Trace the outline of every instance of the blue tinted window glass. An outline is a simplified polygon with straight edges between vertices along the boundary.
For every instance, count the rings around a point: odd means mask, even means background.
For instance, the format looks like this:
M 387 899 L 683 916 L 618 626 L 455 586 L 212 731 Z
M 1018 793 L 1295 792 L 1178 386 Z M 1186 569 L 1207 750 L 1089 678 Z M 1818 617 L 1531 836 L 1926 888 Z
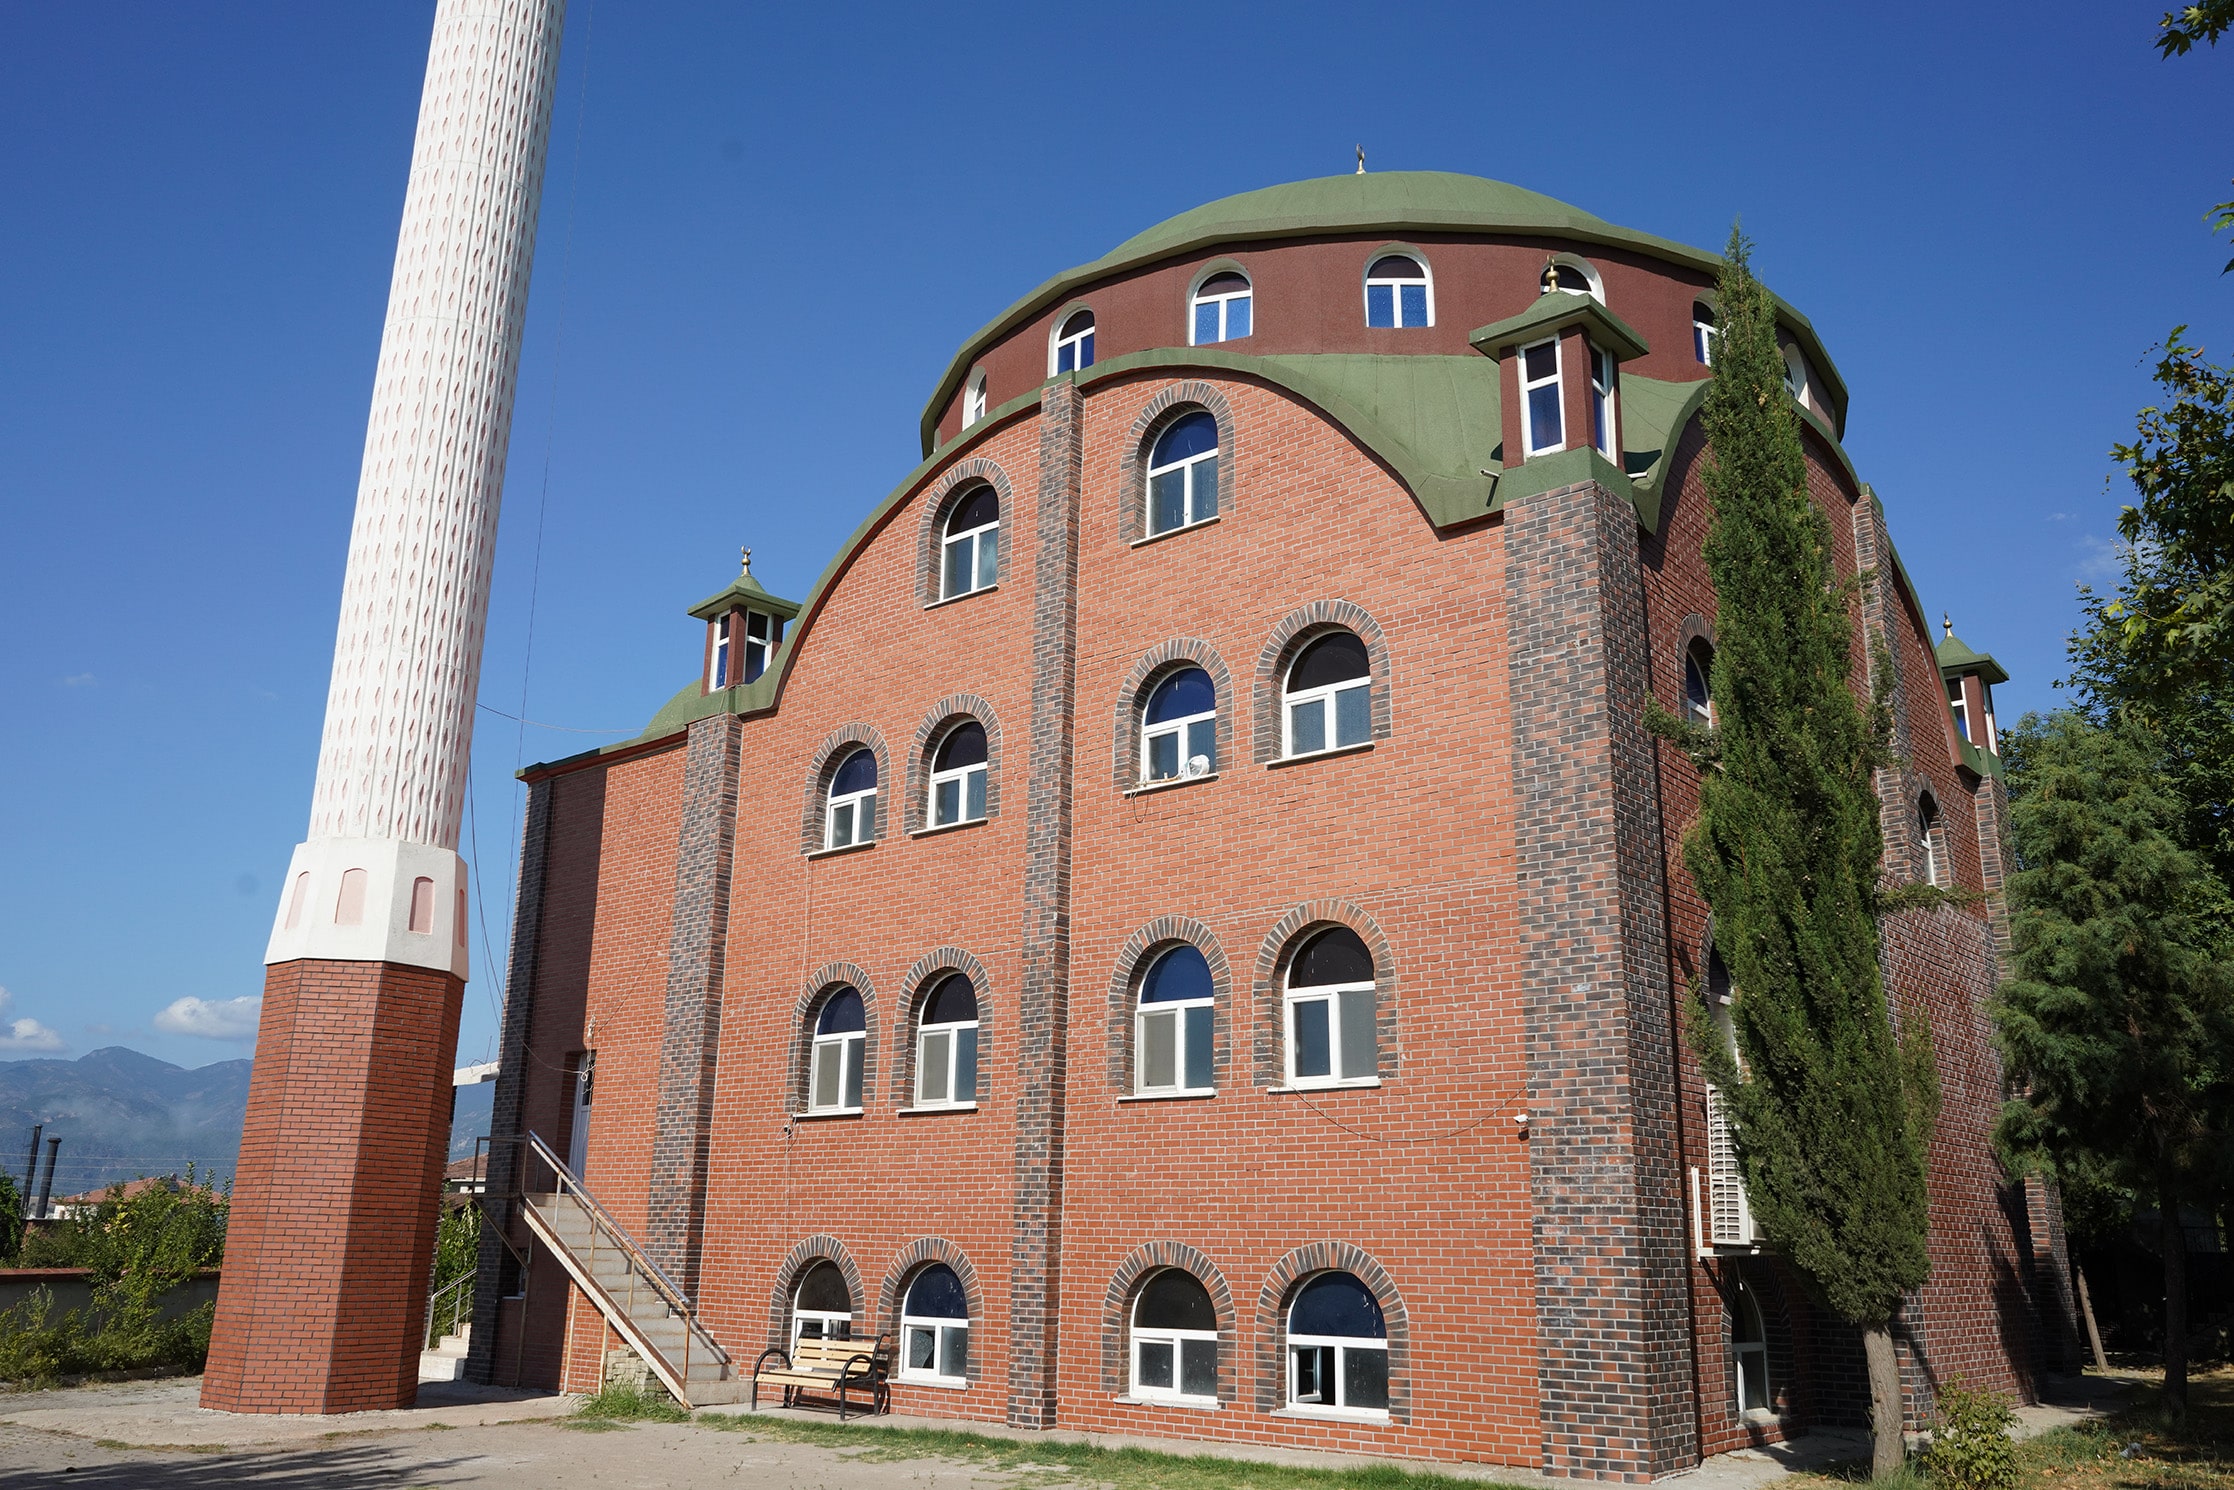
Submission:
M 979 533 L 976 539 L 977 560 L 976 589 L 990 588 L 998 581 L 998 529 Z
M 1292 752 L 1299 755 L 1325 749 L 1325 705 L 1323 699 L 1314 699 L 1309 702 L 1290 706 L 1290 743 Z
M 1151 782 L 1176 778 L 1179 769 L 1178 736 L 1176 732 L 1154 738 L 1148 742 L 1148 775 Z
M 1157 440 L 1149 463 L 1156 467 L 1168 465 L 1192 456 L 1214 451 L 1219 443 L 1216 420 L 1206 412 L 1193 412 L 1172 423 Z
M 1426 286 L 1419 284 L 1409 284 L 1400 287 L 1402 307 L 1402 325 L 1408 327 L 1424 327 L 1428 324 Z
M 845 986 L 827 1000 L 817 1022 L 817 1033 L 825 1035 L 862 1031 L 865 1027 L 863 1001 L 854 989 Z
M 967 818 L 971 820 L 983 819 L 986 815 L 987 774 L 983 771 L 977 771 L 965 778 L 967 783 Z
M 977 1029 L 969 1028 L 957 1032 L 955 1055 L 953 1100 L 960 1102 L 970 1102 L 976 1100 L 975 1079 L 977 1064 Z
M 980 486 L 957 504 L 950 515 L 947 527 L 949 535 L 965 532 L 999 520 L 999 501 L 997 492 L 990 486 Z
M 1383 328 L 1396 326 L 1393 287 L 1388 285 L 1368 285 L 1366 292 L 1369 327 Z
M 1081 340 L 1079 347 L 1078 366 L 1082 368 L 1091 366 L 1095 359 L 1095 334 L 1089 333 Z
M 962 723 L 950 731 L 938 751 L 934 768 L 941 771 L 985 762 L 987 758 L 987 738 L 982 725 L 973 720 Z
M 1555 343 L 1547 342 L 1527 348 L 1524 354 L 1524 369 L 1526 379 L 1531 382 L 1554 377 L 1558 369 L 1557 349 Z
M 1199 1005 L 1185 1011 L 1186 1027 L 1186 1057 L 1184 1078 L 1186 1086 L 1192 1089 L 1207 1089 L 1213 1085 L 1213 1044 L 1212 1023 L 1213 1009 Z
M 1215 740 L 1216 720 L 1201 720 L 1187 726 L 1186 752 L 1190 761 L 1199 756 L 1207 763 L 1206 769 L 1215 770 L 1217 766 Z
M 933 1264 L 918 1274 L 908 1291 L 904 1312 L 911 1315 L 932 1318 L 966 1319 L 969 1315 L 966 1294 L 956 1274 L 944 1264 Z
M 1310 643 L 1298 657 L 1291 670 L 1287 689 L 1291 692 L 1301 692 L 1371 675 L 1370 657 L 1361 639 L 1345 629 L 1327 633 Z
M 945 548 L 945 568 L 943 594 L 950 597 L 968 593 L 972 588 L 973 562 L 973 540 L 965 540 L 948 543 Z
M 1210 344 L 1219 340 L 1219 309 L 1216 302 L 1197 305 L 1195 309 L 1194 340 L 1196 344 Z
M 1215 1306 L 1206 1289 L 1194 1276 L 1180 1269 L 1170 1268 L 1155 1274 L 1143 1288 L 1136 1306 L 1135 1323 L 1141 1328 L 1214 1331 L 1218 1328 Z
M 878 781 L 876 756 L 872 750 L 863 747 L 847 757 L 833 779 L 831 790 L 833 796 L 845 796 L 855 792 L 874 788 Z
M 1364 743 L 1370 736 L 1370 690 L 1366 688 L 1353 688 L 1340 691 L 1335 696 L 1336 722 L 1336 745 L 1346 746 Z
M 1218 510 L 1218 458 L 1213 455 L 1196 463 L 1191 469 L 1193 488 L 1193 519 L 1199 522 L 1216 515 Z
M 1543 448 L 1563 443 L 1560 388 L 1556 381 L 1531 390 L 1528 395 L 1531 418 L 1532 448 Z
M 1187 471 L 1183 467 L 1159 473 L 1152 480 L 1150 526 L 1151 533 L 1160 533 L 1182 526 L 1185 521 L 1185 487 Z
M 1204 669 L 1189 667 L 1172 674 L 1159 683 L 1151 695 L 1146 712 L 1146 723 L 1154 725 L 1213 710 L 1216 706 L 1216 691 L 1212 680 Z
M 1059 346 L 1057 354 L 1056 369 L 1058 373 L 1073 371 L 1077 365 L 1075 353 L 1076 349 L 1075 344 L 1065 343 Z
M 1385 1409 L 1388 1405 L 1388 1355 L 1386 1351 L 1375 1349 L 1347 1349 L 1343 1357 L 1343 1406 L 1364 1409 Z
M 1192 945 L 1182 944 L 1163 954 L 1153 965 L 1143 983 L 1141 997 L 1143 1003 L 1177 1000 L 1211 998 L 1214 991 L 1210 972 L 1203 954 Z
M 1294 1074 L 1298 1077 L 1323 1077 L 1331 1074 L 1328 1004 L 1323 998 L 1293 1005 Z
M 796 1293 L 797 1307 L 802 1310 L 838 1313 L 851 1313 L 852 1299 L 842 1273 L 833 1262 L 817 1261 L 802 1278 Z
M 1319 1274 L 1307 1282 L 1298 1294 L 1290 1314 L 1289 1327 L 1290 1334 L 1382 1339 L 1387 1335 L 1381 1311 L 1372 1293 L 1354 1276 L 1344 1271 Z
M 1253 296 L 1242 296 L 1226 301 L 1226 339 L 1245 338 L 1251 334 L 1251 312 Z
M 974 989 L 968 978 L 960 974 L 953 974 L 940 983 L 926 1003 L 921 1022 L 927 1026 L 975 1020 L 978 1016 Z
M 1356 933 L 1337 925 L 1314 937 L 1298 954 L 1290 979 L 1291 986 L 1301 988 L 1368 982 L 1374 978 L 1374 966 L 1370 952 Z

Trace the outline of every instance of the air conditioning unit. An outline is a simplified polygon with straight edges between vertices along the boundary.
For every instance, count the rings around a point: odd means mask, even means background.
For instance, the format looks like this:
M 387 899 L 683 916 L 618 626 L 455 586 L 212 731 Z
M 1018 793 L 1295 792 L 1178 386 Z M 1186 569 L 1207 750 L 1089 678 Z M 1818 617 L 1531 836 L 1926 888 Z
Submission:
M 1211 770 L 1211 761 L 1209 756 L 1197 754 L 1189 757 L 1186 763 L 1184 773 L 1187 778 L 1198 778 L 1209 774 Z

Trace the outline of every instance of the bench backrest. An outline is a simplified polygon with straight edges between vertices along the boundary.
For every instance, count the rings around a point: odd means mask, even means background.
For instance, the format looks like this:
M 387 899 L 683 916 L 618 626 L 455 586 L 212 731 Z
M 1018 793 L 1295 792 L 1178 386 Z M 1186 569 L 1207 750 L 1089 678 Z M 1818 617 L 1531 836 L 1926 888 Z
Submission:
M 875 1357 L 876 1341 L 803 1337 L 794 1344 L 789 1354 L 793 1369 L 840 1372 L 845 1369 L 848 1362 L 862 1356 Z

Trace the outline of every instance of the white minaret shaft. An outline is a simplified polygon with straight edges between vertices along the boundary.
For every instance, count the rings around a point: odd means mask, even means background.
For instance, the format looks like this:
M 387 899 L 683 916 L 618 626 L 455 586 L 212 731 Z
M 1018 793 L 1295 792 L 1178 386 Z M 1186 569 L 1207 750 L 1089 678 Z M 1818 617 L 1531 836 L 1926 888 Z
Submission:
M 436 14 L 367 433 L 307 843 L 296 849 L 265 961 L 305 958 L 396 962 L 466 974 L 465 871 L 458 844 L 500 504 L 559 55 L 565 0 L 441 0 Z

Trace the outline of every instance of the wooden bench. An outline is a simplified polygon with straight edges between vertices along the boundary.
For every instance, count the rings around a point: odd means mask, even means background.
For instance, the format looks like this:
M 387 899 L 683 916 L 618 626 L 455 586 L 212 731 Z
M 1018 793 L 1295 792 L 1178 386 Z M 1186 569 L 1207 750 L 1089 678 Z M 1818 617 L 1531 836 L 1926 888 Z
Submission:
M 879 1336 L 873 1344 L 851 1340 L 809 1337 L 799 1338 L 789 1352 L 773 1347 L 763 1352 L 754 1365 L 751 1407 L 755 1412 L 762 1384 L 782 1387 L 782 1406 L 793 1406 L 804 1394 L 836 1395 L 841 1422 L 851 1405 L 851 1394 L 866 1390 L 871 1412 L 883 1410 L 887 1403 L 885 1337 Z

